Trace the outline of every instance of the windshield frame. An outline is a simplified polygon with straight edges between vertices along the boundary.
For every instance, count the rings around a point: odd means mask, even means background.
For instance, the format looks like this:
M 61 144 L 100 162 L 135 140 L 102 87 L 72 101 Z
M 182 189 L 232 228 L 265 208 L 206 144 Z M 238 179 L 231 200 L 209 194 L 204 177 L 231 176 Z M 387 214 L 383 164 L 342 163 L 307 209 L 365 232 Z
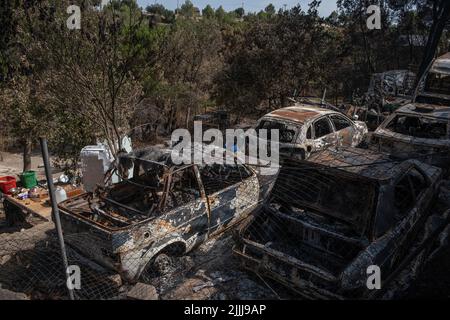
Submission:
M 327 176 L 332 178 L 334 182 L 344 185 L 352 185 L 356 183 L 367 186 L 364 190 L 367 195 L 367 205 L 357 212 L 353 212 L 347 216 L 342 206 L 339 210 L 333 209 L 333 206 L 324 206 L 323 203 L 326 203 L 323 193 L 318 195 L 314 202 L 297 196 L 295 201 L 292 199 L 286 199 L 285 197 L 274 194 L 275 198 L 280 200 L 285 203 L 297 208 L 301 209 L 305 208 L 311 210 L 317 214 L 323 215 L 329 218 L 337 220 L 353 228 L 356 233 L 362 236 L 368 236 L 369 229 L 372 218 L 378 209 L 378 201 L 380 190 L 380 183 L 372 179 L 363 177 L 337 169 L 332 168 L 308 162 L 308 170 L 313 170 L 317 172 L 325 172 Z M 280 187 L 277 189 L 288 190 L 292 189 L 292 184 L 286 181 L 286 187 Z M 310 180 L 307 173 L 303 179 Z M 275 185 L 274 190 L 278 187 Z M 296 178 L 297 184 L 299 180 Z M 356 194 L 362 194 L 361 192 Z
M 268 130 L 268 134 L 270 134 L 270 130 L 279 130 L 279 143 L 284 144 L 295 144 L 298 136 L 301 131 L 304 125 L 305 124 L 292 121 L 285 120 L 283 119 L 279 119 L 272 117 L 263 117 L 258 123 L 255 128 L 256 132 L 259 137 L 259 131 L 260 129 L 264 129 Z M 294 130 L 288 128 L 284 131 L 293 131 L 293 135 L 291 140 L 289 142 L 282 139 L 283 135 L 282 134 L 282 130 L 271 126 L 270 128 L 261 128 L 262 123 L 267 123 L 283 125 L 283 126 L 290 127 L 294 128 Z M 266 139 L 270 139 L 268 135 Z
M 411 137 L 415 139 L 429 140 L 433 140 L 433 141 L 437 140 L 442 141 L 450 140 L 450 119 L 442 117 L 438 117 L 425 114 L 417 114 L 407 113 L 395 112 L 388 118 L 383 126 L 384 129 L 389 131 L 394 134 L 398 134 L 404 136 Z M 402 132 L 394 131 L 391 127 L 394 121 L 401 117 L 406 117 L 411 118 L 432 120 L 433 121 L 442 123 L 447 126 L 447 136 L 443 138 L 437 138 L 417 136 L 409 134 Z

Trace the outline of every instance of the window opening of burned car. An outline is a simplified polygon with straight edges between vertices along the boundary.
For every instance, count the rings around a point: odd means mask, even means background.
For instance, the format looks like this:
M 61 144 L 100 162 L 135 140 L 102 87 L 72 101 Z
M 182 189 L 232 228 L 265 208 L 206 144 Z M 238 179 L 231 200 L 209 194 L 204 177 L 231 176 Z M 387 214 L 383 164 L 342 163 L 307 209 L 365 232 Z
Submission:
M 307 134 L 306 139 L 311 140 L 312 138 L 312 126 L 309 126 L 308 131 L 307 129 Z
M 450 76 L 448 75 L 437 73 L 430 72 L 425 85 L 425 92 L 427 92 L 446 95 L 450 95 Z
M 165 209 L 170 210 L 195 201 L 201 198 L 201 193 L 200 189 L 194 170 L 192 166 L 181 169 L 175 172 L 171 176 L 171 185 L 170 189 L 168 193 L 168 197 Z
M 132 161 L 133 177 L 130 179 L 123 179 L 123 182 L 116 185 L 110 191 L 108 197 L 116 202 L 135 209 L 147 216 L 148 216 L 155 211 L 161 200 L 162 193 L 164 192 L 164 175 L 167 169 L 165 165 L 144 159 L 132 157 L 124 157 L 121 159 L 128 159 L 128 161 Z
M 324 118 L 320 119 L 314 123 L 315 139 L 321 138 L 327 135 L 332 133 L 332 129 L 330 124 L 327 118 Z
M 429 139 L 449 139 L 449 133 L 448 120 L 432 117 L 409 115 L 397 115 L 390 121 L 386 127 L 389 130 L 401 134 L 411 136 L 418 138 Z
M 133 224 L 141 222 L 145 220 L 155 218 L 161 214 L 159 208 L 165 189 L 165 182 L 167 166 L 162 163 L 160 163 L 127 155 L 121 157 L 119 161 L 122 173 L 129 170 L 133 172 L 133 177 L 129 179 L 124 179 L 110 188 L 98 188 L 96 192 L 97 197 L 88 195 L 88 205 L 85 204 L 84 199 L 80 199 L 80 207 L 75 204 L 71 204 L 71 209 L 73 213 L 80 215 L 93 222 L 109 228 L 113 230 L 117 230 L 128 227 Z
M 292 209 L 299 208 L 308 210 L 308 213 L 339 220 L 342 223 L 352 226 L 354 234 L 362 235 L 366 230 L 366 220 L 375 208 L 375 199 L 378 194 L 378 184 L 370 182 L 370 179 L 365 180 L 354 178 L 348 175 L 341 175 L 337 176 L 333 174 L 333 168 L 328 169 L 316 168 L 306 165 L 298 166 L 291 166 L 287 163 L 282 169 L 274 189 L 273 197 L 281 204 L 286 207 Z
M 448 106 L 450 99 L 450 77 L 449 75 L 431 71 L 424 82 L 422 82 L 419 88 L 420 92 L 416 99 L 415 98 L 416 102 L 437 105 L 444 106 Z
M 396 219 L 399 220 L 404 218 L 410 211 L 414 207 L 422 192 L 428 187 L 428 183 L 422 173 L 413 167 L 399 182 L 395 187 L 394 206 L 396 210 Z
M 352 126 L 351 122 L 344 117 L 339 115 L 331 115 L 330 117 L 335 127 L 336 131 L 339 131 L 347 128 Z
M 267 131 L 267 139 L 269 140 L 271 139 L 270 132 L 272 130 L 279 130 L 279 141 L 282 143 L 292 143 L 295 137 L 297 129 L 297 127 L 293 125 L 290 125 L 283 123 L 275 121 L 264 120 L 257 126 L 256 130 L 259 132 L 260 129 L 266 129 Z
M 234 185 L 248 178 L 252 175 L 252 172 L 244 166 L 237 163 L 233 165 L 226 164 L 224 165 L 217 164 L 205 165 L 199 168 L 201 176 L 202 181 L 207 195 L 210 196 L 218 192 Z
M 250 243 L 245 249 L 245 254 L 257 259 L 264 259 L 265 250 L 269 250 L 279 252 L 294 258 L 304 263 L 322 268 L 331 275 L 337 277 L 344 269 L 360 252 L 371 233 L 369 224 L 376 209 L 379 187 L 378 182 L 338 170 L 338 166 L 325 168 L 320 165 L 302 163 L 294 160 L 286 161 L 282 168 L 274 189 L 272 199 L 268 207 L 255 217 L 253 222 L 244 233 L 243 238 Z

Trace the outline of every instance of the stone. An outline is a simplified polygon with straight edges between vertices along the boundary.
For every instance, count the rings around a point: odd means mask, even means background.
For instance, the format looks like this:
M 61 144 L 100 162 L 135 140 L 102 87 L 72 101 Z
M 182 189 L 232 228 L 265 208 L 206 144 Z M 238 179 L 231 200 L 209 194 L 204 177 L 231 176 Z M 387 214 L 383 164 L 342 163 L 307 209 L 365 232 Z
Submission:
M 19 293 L 4 289 L 1 289 L 0 287 L 0 300 L 29 300 L 29 298 L 23 293 Z
M 131 300 L 159 300 L 159 296 L 154 286 L 142 283 L 137 283 L 127 294 L 127 298 Z

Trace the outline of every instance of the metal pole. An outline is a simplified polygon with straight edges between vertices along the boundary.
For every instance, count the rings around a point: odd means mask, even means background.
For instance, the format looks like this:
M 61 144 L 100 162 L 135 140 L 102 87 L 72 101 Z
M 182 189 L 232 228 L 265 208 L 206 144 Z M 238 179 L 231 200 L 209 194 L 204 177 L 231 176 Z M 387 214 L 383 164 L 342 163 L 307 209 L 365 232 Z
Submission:
M 47 181 L 48 189 L 52 207 L 53 218 L 55 223 L 56 228 L 61 251 L 61 255 L 63 260 L 64 268 L 65 268 L 64 272 L 66 276 L 66 284 L 68 283 L 67 280 L 69 279 L 68 268 L 68 262 L 66 254 L 65 246 L 61 224 L 59 212 L 55 196 L 55 190 L 53 182 L 53 177 L 51 172 L 49 156 L 48 151 L 47 140 L 44 138 L 40 138 L 41 149 L 45 168 L 45 172 Z M 71 300 L 74 300 L 74 294 L 72 289 L 68 286 L 69 296 Z

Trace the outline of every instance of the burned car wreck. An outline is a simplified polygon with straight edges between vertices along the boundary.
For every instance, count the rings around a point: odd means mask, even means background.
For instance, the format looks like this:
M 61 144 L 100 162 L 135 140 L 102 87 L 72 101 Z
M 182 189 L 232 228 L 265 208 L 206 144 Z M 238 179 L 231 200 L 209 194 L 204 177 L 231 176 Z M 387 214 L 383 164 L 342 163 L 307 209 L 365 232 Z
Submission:
M 121 160 L 125 168 L 133 171 L 133 178 L 127 179 L 111 187 L 100 189 L 94 194 L 83 194 L 60 204 L 61 218 L 67 243 L 84 256 L 102 266 L 119 273 L 124 280 L 131 282 L 137 281 L 144 271 L 162 273 L 164 265 L 170 257 L 184 255 L 207 239 L 219 235 L 237 224 L 262 203 L 262 191 L 267 192 L 275 181 L 264 180 L 270 185 L 263 188 L 254 169 L 242 164 L 228 165 L 174 165 L 166 151 L 157 151 L 153 150 L 126 155 Z
M 377 151 L 387 152 L 401 159 L 408 159 L 413 158 L 442 168 L 448 170 L 450 166 L 450 107 L 425 104 L 409 104 L 394 112 L 391 116 L 386 119 L 374 133 L 371 139 L 370 148 Z
M 381 73 L 373 74 L 367 91 L 363 96 L 358 99 L 360 106 L 354 105 L 347 106 L 345 113 L 352 118 L 356 117 L 360 120 L 365 121 L 370 131 L 375 131 L 378 127 L 391 113 L 407 103 L 411 101 L 412 93 L 414 90 L 414 83 L 416 76 L 413 72 L 406 70 L 392 70 Z
M 275 185 L 271 201 L 248 219 L 235 234 L 236 244 L 232 251 L 241 261 L 244 268 L 280 283 L 293 290 L 303 297 L 313 299 L 367 299 L 383 292 L 409 262 L 421 264 L 427 256 L 424 247 L 434 239 L 437 230 L 444 230 L 448 223 L 448 213 L 436 217 L 430 214 L 428 209 L 437 195 L 442 173 L 441 169 L 413 160 L 398 162 L 392 161 L 388 155 L 355 148 L 346 148 L 339 150 L 327 150 L 312 155 L 308 161 L 292 161 L 286 162 Z M 373 265 L 379 266 L 382 271 L 382 290 L 369 291 L 367 287 L 367 268 Z M 437 225 L 429 221 L 441 221 Z
M 412 102 L 400 108 L 387 118 L 374 133 L 371 139 L 371 149 L 389 153 L 401 159 L 415 158 L 421 161 L 438 166 L 448 171 L 450 163 L 450 52 L 434 61 L 429 71 L 420 83 L 417 93 Z
M 256 128 L 257 132 L 261 129 L 272 130 L 274 129 L 279 130 L 280 156 L 289 158 L 304 159 L 308 158 L 312 153 L 317 152 L 331 146 L 356 146 L 363 142 L 368 131 L 365 122 L 353 121 L 343 114 L 339 112 L 305 104 L 295 104 L 297 105 L 273 111 L 266 115 L 259 120 Z

